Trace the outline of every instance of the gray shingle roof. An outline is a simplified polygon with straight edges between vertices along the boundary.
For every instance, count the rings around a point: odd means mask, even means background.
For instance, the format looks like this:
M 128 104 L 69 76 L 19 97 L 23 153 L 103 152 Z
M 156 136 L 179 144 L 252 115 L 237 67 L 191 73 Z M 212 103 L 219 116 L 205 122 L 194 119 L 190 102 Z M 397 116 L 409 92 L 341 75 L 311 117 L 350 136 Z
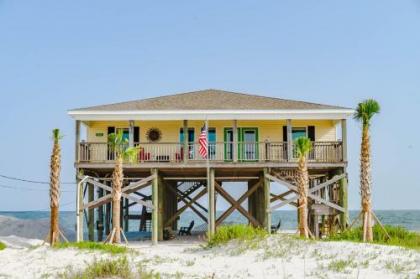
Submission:
M 82 108 L 72 110 L 75 111 L 125 111 L 148 110 L 299 110 L 348 109 L 343 107 L 327 105 L 269 97 L 211 89 L 197 91 L 163 96 L 146 99 L 125 102 Z

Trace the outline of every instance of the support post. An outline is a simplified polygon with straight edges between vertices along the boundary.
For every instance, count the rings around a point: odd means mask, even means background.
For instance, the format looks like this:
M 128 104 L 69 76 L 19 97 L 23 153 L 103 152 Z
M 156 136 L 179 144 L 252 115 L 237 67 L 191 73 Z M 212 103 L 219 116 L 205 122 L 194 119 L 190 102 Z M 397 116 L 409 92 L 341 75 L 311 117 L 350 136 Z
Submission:
M 184 162 L 187 162 L 189 158 L 189 150 L 188 133 L 188 120 L 184 120 L 183 123 L 183 136 L 184 134 L 183 143 L 183 158 Z
M 160 176 L 158 179 L 158 191 L 157 189 L 158 195 L 158 241 L 162 241 L 163 239 L 163 222 L 165 217 L 165 213 L 166 203 L 164 193 L 164 185 L 162 180 Z
M 152 201 L 153 205 L 152 214 L 152 243 L 153 245 L 157 245 L 158 241 L 158 210 L 159 212 L 158 203 L 158 173 L 157 169 L 152 169 L 152 175 L 155 175 L 152 182 Z
M 344 212 L 340 214 L 340 222 L 343 229 L 344 229 L 348 226 L 349 222 L 348 203 L 348 180 L 346 176 L 339 181 L 340 186 L 339 191 L 339 205 L 344 208 Z M 342 170 L 338 171 L 338 174 L 345 173 L 346 169 L 344 168 L 343 172 Z
M 104 209 L 103 211 L 104 206 L 102 204 L 98 209 L 98 214 L 97 239 L 98 241 L 102 241 L 103 240 L 104 222 Z M 99 200 L 102 196 L 103 197 L 104 190 L 103 189 L 98 187 L 97 194 Z
M 233 120 L 232 132 L 233 134 L 233 148 L 232 153 L 233 161 L 236 162 L 238 161 L 238 139 L 237 124 L 237 120 Z
M 76 199 L 76 213 L 77 217 L 76 222 L 76 241 L 79 242 L 83 241 L 83 224 L 84 226 L 83 220 L 83 216 L 84 213 L 83 208 L 83 181 L 78 181 L 77 186 Z
M 347 123 L 346 119 L 342 119 L 341 121 L 342 139 L 342 158 L 343 162 L 347 162 L 348 158 L 347 160 Z
M 94 224 L 95 220 L 94 215 L 94 208 L 89 208 L 88 211 L 88 237 L 89 241 L 94 241 Z M 88 186 L 88 201 L 91 202 L 94 200 L 94 185 L 89 183 Z
M 264 203 L 265 207 L 264 214 L 264 225 L 270 235 L 271 232 L 271 208 L 270 197 L 271 199 L 270 192 L 270 181 L 266 176 L 267 173 L 268 175 L 268 169 L 264 167 L 263 174 L 263 178 L 262 176 L 263 181 L 264 197 Z
M 124 198 L 124 231 L 127 232 L 129 231 L 129 200 L 126 198 Z
M 81 122 L 80 120 L 76 120 L 75 123 L 75 161 L 77 164 L 80 160 L 80 130 Z
M 209 177 L 208 186 L 207 184 L 208 190 L 207 190 L 209 202 L 208 215 L 208 237 L 210 237 L 214 235 L 216 229 L 215 222 L 215 172 L 214 168 L 210 169 Z
M 293 157 L 293 153 L 292 155 L 293 150 L 293 146 L 292 131 L 292 126 L 291 119 L 288 119 L 287 122 L 287 156 L 288 162 L 292 161 Z
M 131 120 L 129 122 L 129 147 L 134 147 L 134 122 L 135 121 Z

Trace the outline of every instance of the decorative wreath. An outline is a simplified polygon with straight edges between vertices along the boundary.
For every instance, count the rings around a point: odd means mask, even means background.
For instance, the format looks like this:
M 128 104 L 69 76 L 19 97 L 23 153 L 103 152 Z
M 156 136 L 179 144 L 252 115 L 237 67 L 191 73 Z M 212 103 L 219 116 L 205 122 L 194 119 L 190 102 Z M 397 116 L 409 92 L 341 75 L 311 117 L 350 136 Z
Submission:
M 150 128 L 147 132 L 146 134 L 148 141 L 153 142 L 159 141 L 161 138 L 161 133 L 160 129 L 156 128 Z

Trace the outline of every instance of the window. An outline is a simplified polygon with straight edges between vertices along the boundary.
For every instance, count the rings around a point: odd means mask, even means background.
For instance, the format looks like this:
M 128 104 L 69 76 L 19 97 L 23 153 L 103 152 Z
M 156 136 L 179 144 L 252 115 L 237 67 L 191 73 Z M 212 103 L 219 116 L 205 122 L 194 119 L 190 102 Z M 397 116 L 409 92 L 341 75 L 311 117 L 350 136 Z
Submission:
M 128 141 L 129 139 L 129 128 L 116 128 L 116 133 L 118 133 L 122 131 L 123 135 L 123 139 Z
M 306 137 L 307 135 L 307 131 L 305 127 L 293 127 L 292 130 L 292 138 L 293 142 L 300 137 Z

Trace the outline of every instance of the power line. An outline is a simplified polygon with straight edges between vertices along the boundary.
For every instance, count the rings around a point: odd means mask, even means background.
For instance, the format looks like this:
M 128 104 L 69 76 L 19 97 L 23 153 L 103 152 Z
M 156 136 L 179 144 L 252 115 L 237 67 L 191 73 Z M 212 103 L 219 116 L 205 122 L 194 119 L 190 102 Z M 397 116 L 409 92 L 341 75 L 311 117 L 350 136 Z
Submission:
M 33 191 L 49 191 L 49 189 L 42 189 L 36 188 L 22 187 L 6 185 L 0 184 L 0 187 L 3 188 L 11 189 L 16 190 Z M 73 190 L 61 190 L 61 192 L 76 192 Z
M 0 177 L 11 180 L 13 180 L 25 182 L 38 184 L 42 184 L 49 185 L 50 183 L 51 182 L 42 181 L 32 180 L 20 178 L 4 175 L 0 174 Z M 77 183 L 74 182 L 61 182 L 61 184 L 73 185 Z

